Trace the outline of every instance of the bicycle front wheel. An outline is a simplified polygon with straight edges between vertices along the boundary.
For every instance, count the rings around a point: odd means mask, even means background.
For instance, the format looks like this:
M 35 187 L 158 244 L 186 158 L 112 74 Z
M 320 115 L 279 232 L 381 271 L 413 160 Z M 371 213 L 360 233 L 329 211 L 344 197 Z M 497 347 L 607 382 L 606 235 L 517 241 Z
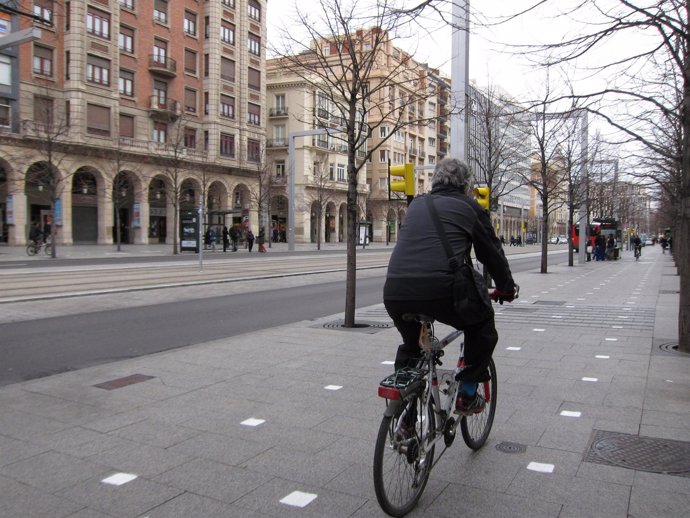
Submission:
M 495 364 L 492 358 L 489 367 L 490 380 L 483 383 L 479 383 L 477 389 L 478 393 L 486 402 L 484 410 L 482 412 L 461 418 L 460 426 L 463 439 L 468 447 L 476 451 L 484 445 L 490 433 L 495 415 L 497 398 L 497 377 Z
M 47 243 L 44 247 L 45 254 L 52 257 L 53 250 L 53 246 L 51 243 Z
M 29 243 L 26 248 L 27 255 L 29 256 L 33 256 L 37 254 L 38 250 L 37 246 L 33 243 Z
M 412 404 L 408 405 L 408 412 L 414 405 L 415 425 L 409 437 L 401 438 L 399 431 L 396 438 L 396 431 L 400 417 L 384 416 L 380 426 L 375 448 L 373 471 L 375 491 L 380 507 L 390 516 L 401 517 L 407 514 L 415 507 L 425 488 L 434 459 L 434 445 L 425 452 L 425 446 L 434 438 L 435 418 L 431 403 L 425 405 L 421 393 Z

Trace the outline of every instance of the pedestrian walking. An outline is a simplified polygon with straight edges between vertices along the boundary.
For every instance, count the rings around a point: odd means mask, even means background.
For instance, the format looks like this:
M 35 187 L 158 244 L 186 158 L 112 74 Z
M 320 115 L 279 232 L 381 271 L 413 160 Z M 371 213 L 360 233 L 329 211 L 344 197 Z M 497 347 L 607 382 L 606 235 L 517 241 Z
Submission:
M 261 253 L 266 253 L 265 242 L 265 232 L 263 228 L 262 228 L 259 233 L 257 240 L 256 239 L 258 246 L 258 252 Z
M 234 225 L 230 230 L 230 237 L 232 244 L 232 251 L 237 253 L 238 249 L 238 244 L 240 236 L 240 232 L 238 228 Z
M 613 260 L 614 253 L 615 241 L 612 235 L 610 235 L 606 243 L 606 260 Z
M 224 226 L 222 231 L 223 247 L 223 252 L 226 252 L 229 244 L 229 234 L 227 226 Z
M 253 232 L 249 229 L 246 234 L 246 236 L 248 251 L 250 253 L 252 252 L 253 246 L 255 239 Z

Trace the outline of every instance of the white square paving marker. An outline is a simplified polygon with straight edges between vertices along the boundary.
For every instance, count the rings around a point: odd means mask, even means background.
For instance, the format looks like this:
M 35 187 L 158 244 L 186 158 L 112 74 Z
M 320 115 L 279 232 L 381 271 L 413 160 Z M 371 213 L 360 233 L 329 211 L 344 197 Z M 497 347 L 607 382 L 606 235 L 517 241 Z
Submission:
M 618 339 L 616 338 L 605 338 L 605 341 L 618 341 Z
M 615 325 L 613 325 L 612 328 L 615 329 L 623 329 L 623 326 Z
M 339 390 L 343 388 L 342 386 L 334 385 L 328 385 L 323 388 L 327 390 L 335 391 Z
M 546 330 L 542 328 L 534 328 L 533 331 L 538 332 L 543 332 Z
M 307 493 L 299 491 L 294 491 L 280 500 L 280 503 L 301 508 L 305 507 L 315 499 L 318 498 L 316 494 Z
M 265 423 L 265 419 L 252 418 L 250 418 L 243 421 L 240 424 L 247 426 L 255 427 Z
M 512 347 L 507 347 L 506 350 L 513 351 L 520 351 L 521 349 L 521 347 L 517 347 L 511 346 Z
M 540 463 L 536 462 L 530 462 L 527 467 L 527 469 L 543 473 L 552 473 L 555 467 L 553 464 Z
M 608 359 L 611 357 L 607 355 L 596 355 L 595 358 L 600 359 Z
M 598 380 L 598 378 L 590 377 L 584 377 L 580 380 L 587 382 L 597 382 Z
M 121 473 L 117 473 L 102 480 L 102 484 L 103 483 L 111 485 L 120 486 L 132 481 L 139 477 L 135 474 Z
M 565 411 L 561 411 L 560 415 L 566 417 L 581 417 L 581 412 L 577 411 L 569 411 L 563 410 Z
M 381 362 L 382 365 L 394 365 L 394 361 L 390 361 L 389 360 Z

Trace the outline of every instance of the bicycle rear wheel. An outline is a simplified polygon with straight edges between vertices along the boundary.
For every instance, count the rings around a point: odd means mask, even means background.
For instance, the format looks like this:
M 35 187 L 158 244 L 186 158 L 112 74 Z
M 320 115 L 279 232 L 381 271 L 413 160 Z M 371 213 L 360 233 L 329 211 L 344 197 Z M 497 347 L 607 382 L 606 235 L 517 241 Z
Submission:
M 376 496 L 380 506 L 390 516 L 401 517 L 407 514 L 415 507 L 425 488 L 434 459 L 434 445 L 426 453 L 423 446 L 433 437 L 435 428 L 435 418 L 431 403 L 424 405 L 421 393 L 413 402 L 417 415 L 413 435 L 404 441 L 394 435 L 400 416 L 393 417 L 384 416 L 380 426 L 375 447 L 373 473 Z
M 484 398 L 486 402 L 484 410 L 480 413 L 462 417 L 460 424 L 461 431 L 464 441 L 468 447 L 474 450 L 480 449 L 485 443 L 491 431 L 496 409 L 497 387 L 497 377 L 495 364 L 492 358 L 489 367 L 490 380 L 483 383 L 479 383 L 477 388 L 478 394 Z
M 45 254 L 48 256 L 52 256 L 53 250 L 53 246 L 51 243 L 47 243 L 44 248 Z
M 35 243 L 29 243 L 26 248 L 27 255 L 29 256 L 33 256 L 37 254 L 38 250 L 38 248 Z

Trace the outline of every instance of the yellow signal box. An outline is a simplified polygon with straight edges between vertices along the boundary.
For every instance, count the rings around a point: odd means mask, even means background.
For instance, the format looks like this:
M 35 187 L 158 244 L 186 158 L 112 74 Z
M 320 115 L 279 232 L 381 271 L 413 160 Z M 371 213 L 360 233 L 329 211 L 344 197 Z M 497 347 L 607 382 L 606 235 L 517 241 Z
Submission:
M 473 190 L 474 197 L 483 209 L 488 212 L 490 211 L 490 187 L 475 187 Z
M 408 163 L 399 165 L 389 166 L 389 171 L 390 191 L 403 192 L 408 196 L 414 196 L 416 190 L 415 185 L 414 164 Z M 405 180 L 392 180 L 393 176 L 398 177 L 403 177 Z

